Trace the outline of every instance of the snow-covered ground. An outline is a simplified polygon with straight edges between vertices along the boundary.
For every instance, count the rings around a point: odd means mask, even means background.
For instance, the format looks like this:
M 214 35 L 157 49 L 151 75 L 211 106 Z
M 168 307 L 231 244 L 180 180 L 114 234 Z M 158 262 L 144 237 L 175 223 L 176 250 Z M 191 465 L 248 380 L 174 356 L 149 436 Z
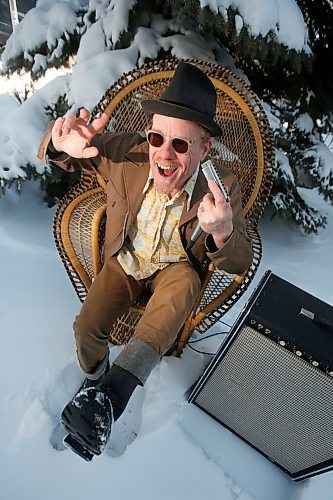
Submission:
M 76 360 L 71 324 L 80 305 L 55 249 L 52 234 L 53 209 L 46 208 L 36 183 L 24 184 L 23 194 L 19 196 L 11 189 L 0 201 L 0 500 L 195 500 L 332 500 L 333 471 L 295 485 L 280 469 L 186 400 L 186 392 L 202 373 L 210 358 L 186 348 L 181 358 L 167 357 L 153 371 L 145 387 L 137 390 L 127 411 L 115 426 L 112 438 L 104 454 L 88 464 L 70 451 L 54 449 L 60 442 L 57 426 L 61 410 L 72 396 L 82 379 Z M 66 94 L 74 108 L 84 105 L 91 110 L 112 82 L 146 58 L 157 57 L 160 47 L 171 47 L 173 56 L 215 60 L 216 44 L 214 40 L 175 29 L 175 34 L 168 35 L 169 24 L 156 15 L 150 28 L 140 28 L 131 46 L 127 50 L 110 51 L 110 39 L 116 42 L 122 29 L 127 27 L 129 10 L 136 2 L 132 0 L 118 2 L 97 1 L 96 23 L 87 23 L 87 30 L 82 39 L 72 74 L 56 78 L 20 106 L 11 96 L 0 95 L 0 178 L 9 180 L 26 175 L 21 166 L 29 164 L 36 165 L 36 172 L 43 173 L 45 166 L 36 160 L 36 150 L 49 117 L 45 113 L 46 106 L 55 103 L 60 95 Z M 304 236 L 282 221 L 271 221 L 267 215 L 261 225 L 264 247 L 264 256 L 258 273 L 248 292 L 225 318 L 231 325 L 266 269 L 333 305 L 332 277 L 333 209 L 303 189 L 302 196 L 328 213 L 329 225 L 316 236 Z M 44 41 L 56 48 L 49 57 L 59 56 L 62 51 L 61 33 L 74 31 L 77 21 L 73 13 L 78 1 L 58 2 L 40 0 L 36 9 L 26 16 L 7 46 L 3 62 L 21 53 L 30 59 L 35 48 Z M 267 2 L 228 0 L 223 3 L 225 8 L 232 4 L 241 10 L 236 22 L 239 30 L 244 22 L 254 35 L 273 31 L 282 44 L 296 50 L 307 49 L 307 32 L 295 0 L 271 0 Z M 196 348 L 209 352 L 216 350 L 222 337 L 215 337 L 195 344 Z M 30 83 L 20 76 L 18 81 L 0 82 L 0 91 L 13 91 Z M 219 61 L 234 70 L 234 63 L 221 47 L 217 49 Z M 50 61 L 36 51 L 33 71 L 47 66 Z M 201 5 L 209 5 L 216 10 L 216 1 L 201 1 Z M 112 360 L 121 347 L 112 347 L 110 354 Z
M 82 376 L 77 366 L 71 325 L 80 305 L 57 254 L 52 238 L 52 219 L 54 210 L 46 207 L 36 184 L 25 183 L 21 197 L 12 190 L 0 199 L 0 354 L 0 500 L 81 500 L 102 499 L 133 500 L 201 500 L 205 498 L 212 500 L 332 500 L 333 471 L 296 484 L 260 454 L 186 400 L 185 392 L 199 376 L 207 363 L 207 357 L 187 348 L 181 358 L 167 357 L 153 371 L 145 387 L 137 390 L 129 409 L 114 427 L 114 433 L 106 452 L 88 464 L 69 450 L 56 451 L 49 441 L 58 442 L 54 432 L 61 411 L 78 386 Z M 249 292 L 228 316 L 227 320 L 232 323 L 262 275 L 267 269 L 327 302 L 333 305 L 332 272 L 333 237 L 332 207 L 322 205 L 329 218 L 329 225 L 316 236 L 304 236 L 284 222 L 265 217 L 260 226 L 264 244 L 264 256 L 256 278 Z M 222 338 L 215 337 L 196 344 L 196 348 L 208 351 L 215 350 Z M 319 207 L 320 200 L 311 192 L 311 202 Z M 112 347 L 111 360 L 119 351 L 120 347 Z

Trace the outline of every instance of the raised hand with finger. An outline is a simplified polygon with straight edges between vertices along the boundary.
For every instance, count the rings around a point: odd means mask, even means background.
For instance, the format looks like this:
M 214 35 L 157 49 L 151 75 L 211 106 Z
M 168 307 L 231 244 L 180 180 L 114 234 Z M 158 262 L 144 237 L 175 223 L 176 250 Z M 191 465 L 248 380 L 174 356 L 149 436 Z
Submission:
M 229 201 L 228 203 L 214 180 L 209 180 L 208 185 L 211 192 L 206 194 L 203 198 L 199 206 L 198 213 L 198 221 L 203 231 L 212 235 L 216 246 L 221 249 L 229 238 L 233 231 L 232 213 L 232 209 Z
M 107 124 L 109 118 L 107 114 L 103 113 L 100 117 L 95 119 L 89 124 L 87 123 L 91 115 L 87 109 L 82 108 L 78 117 L 73 113 L 68 113 L 66 116 L 58 118 L 53 125 L 52 134 L 52 139 L 53 147 L 59 152 L 64 152 L 74 158 L 89 158 L 96 157 L 99 153 L 98 149 L 94 146 L 90 146 L 91 141 L 96 134 Z

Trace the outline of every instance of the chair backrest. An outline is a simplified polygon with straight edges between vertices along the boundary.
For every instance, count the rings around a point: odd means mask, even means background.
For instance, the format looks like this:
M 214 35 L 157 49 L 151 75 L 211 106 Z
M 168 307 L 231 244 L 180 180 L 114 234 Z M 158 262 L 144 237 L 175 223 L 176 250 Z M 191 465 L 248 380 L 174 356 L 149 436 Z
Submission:
M 223 132 L 221 136 L 215 139 L 210 155 L 222 163 L 237 176 L 241 187 L 245 219 L 251 220 L 251 225 L 256 225 L 265 207 L 272 183 L 274 164 L 275 158 L 271 130 L 265 113 L 259 99 L 245 82 L 229 70 L 217 64 L 190 59 L 186 61 L 198 66 L 207 74 L 214 84 L 217 91 L 217 106 L 215 120 L 221 125 Z M 146 64 L 122 76 L 104 95 L 92 113 L 93 118 L 103 111 L 110 116 L 108 130 L 115 131 L 127 131 L 144 132 L 148 125 L 150 120 L 143 111 L 140 103 L 144 99 L 157 99 L 167 87 L 173 75 L 178 62 L 174 60 L 162 60 Z
M 261 243 L 256 231 L 256 226 L 266 204 L 272 184 L 275 158 L 271 131 L 267 117 L 259 99 L 246 83 L 231 71 L 216 64 L 192 59 L 186 61 L 200 67 L 211 79 L 217 91 L 217 107 L 215 119 L 221 125 L 223 132 L 221 136 L 214 139 L 212 155 L 236 175 L 241 186 L 244 214 L 247 221 L 249 233 L 253 230 L 254 261 L 247 276 L 254 275 L 261 258 Z M 56 244 L 70 279 L 81 301 L 83 301 L 93 278 L 98 274 L 101 266 L 101 249 L 103 237 L 103 227 L 106 199 L 104 192 L 105 185 L 103 179 L 84 172 L 80 183 L 63 198 L 58 207 L 54 221 L 54 232 Z M 111 131 L 128 131 L 143 132 L 149 125 L 149 119 L 142 110 L 141 103 L 143 99 L 158 98 L 168 86 L 177 65 L 178 60 L 159 60 L 145 64 L 124 75 L 110 87 L 92 112 L 92 119 L 105 111 L 110 117 L 107 129 Z

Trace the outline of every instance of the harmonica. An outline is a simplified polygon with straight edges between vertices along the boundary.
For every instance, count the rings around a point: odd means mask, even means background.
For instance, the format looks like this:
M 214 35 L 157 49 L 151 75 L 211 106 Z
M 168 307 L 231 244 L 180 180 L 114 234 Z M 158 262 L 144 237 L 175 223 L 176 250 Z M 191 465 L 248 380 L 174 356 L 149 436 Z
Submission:
M 207 181 L 214 180 L 222 193 L 226 201 L 229 202 L 230 200 L 229 194 L 224 184 L 216 167 L 211 160 L 208 160 L 201 165 L 202 171 Z M 194 230 L 191 237 L 186 249 L 189 250 L 197 240 L 201 234 L 202 230 L 199 223 Z

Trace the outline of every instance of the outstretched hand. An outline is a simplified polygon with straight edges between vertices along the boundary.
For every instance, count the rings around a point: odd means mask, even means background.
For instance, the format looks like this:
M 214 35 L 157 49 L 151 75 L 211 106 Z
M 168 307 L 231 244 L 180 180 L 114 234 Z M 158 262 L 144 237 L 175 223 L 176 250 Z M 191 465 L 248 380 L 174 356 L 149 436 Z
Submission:
M 213 237 L 215 243 L 218 248 L 222 248 L 230 236 L 233 230 L 232 214 L 232 210 L 229 202 L 227 202 L 224 196 L 214 180 L 208 181 L 208 186 L 211 192 L 206 194 L 203 198 L 199 206 L 198 213 L 198 220 L 201 227 L 206 233 L 210 233 Z
M 52 131 L 52 142 L 55 149 L 59 152 L 64 152 L 74 158 L 89 158 L 96 157 L 99 153 L 98 149 L 94 146 L 90 146 L 90 143 L 93 138 L 107 123 L 109 118 L 107 114 L 103 113 L 100 117 L 93 120 L 90 125 L 86 124 L 91 115 L 88 110 L 82 107 L 78 118 L 74 113 L 69 113 L 64 117 L 58 118 L 55 122 Z

